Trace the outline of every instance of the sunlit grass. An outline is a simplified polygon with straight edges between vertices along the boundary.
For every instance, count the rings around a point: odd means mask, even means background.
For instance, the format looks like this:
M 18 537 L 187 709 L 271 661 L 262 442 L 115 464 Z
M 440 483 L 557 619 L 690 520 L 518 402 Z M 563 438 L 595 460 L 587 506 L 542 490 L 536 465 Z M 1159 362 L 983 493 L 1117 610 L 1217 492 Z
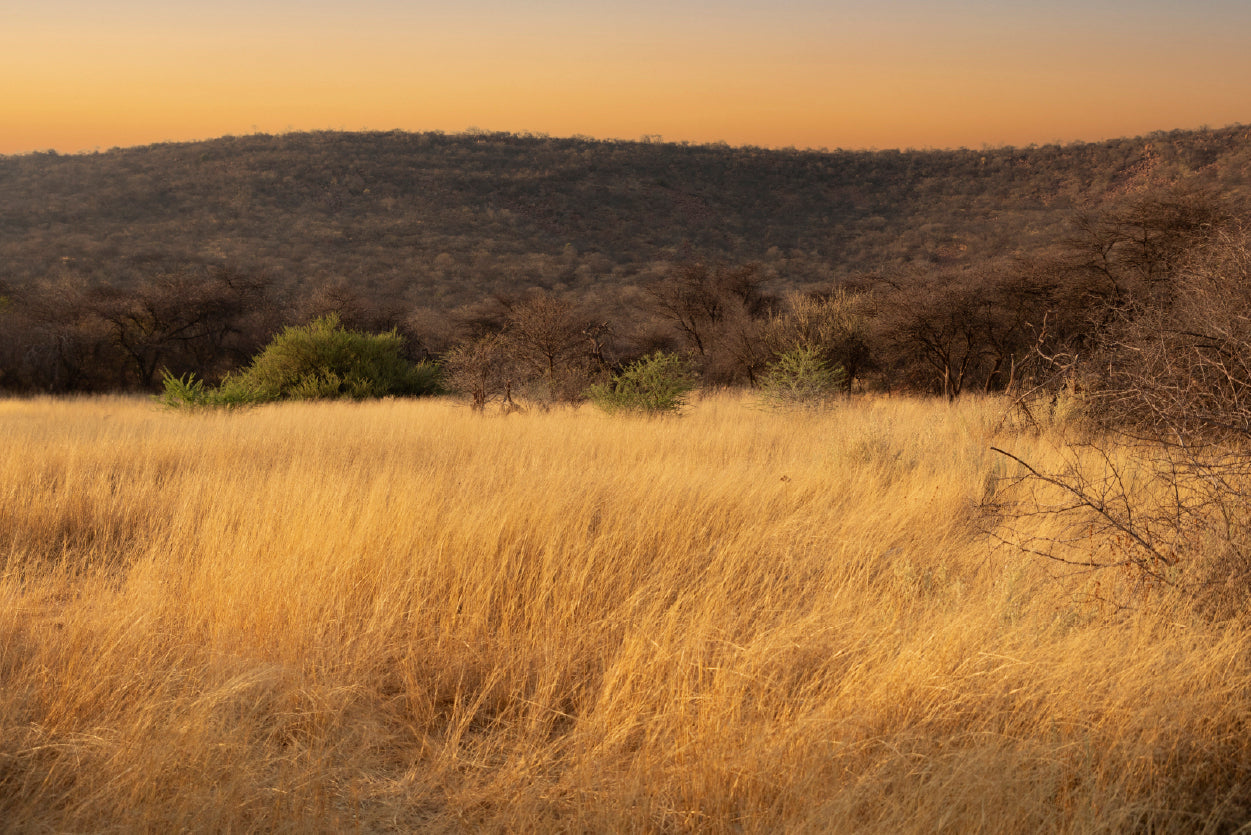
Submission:
M 0 401 L 0 819 L 21 830 L 584 830 L 845 831 L 1204 829 L 1241 820 L 1251 784 L 1251 643 L 1244 620 L 1211 624 L 1159 590 L 1131 610 L 1109 611 L 1089 589 L 1098 577 L 1057 578 L 1056 566 L 994 545 L 982 531 L 995 521 L 976 508 L 1005 464 L 988 450 L 997 432 L 1026 454 L 1046 456 L 1049 438 L 1001 429 L 1002 402 L 859 401 L 819 413 L 776 413 L 730 396 L 703 399 L 679 419 L 612 418 L 591 410 L 480 417 L 449 401 L 284 405 L 233 413 L 176 414 L 131 399 Z

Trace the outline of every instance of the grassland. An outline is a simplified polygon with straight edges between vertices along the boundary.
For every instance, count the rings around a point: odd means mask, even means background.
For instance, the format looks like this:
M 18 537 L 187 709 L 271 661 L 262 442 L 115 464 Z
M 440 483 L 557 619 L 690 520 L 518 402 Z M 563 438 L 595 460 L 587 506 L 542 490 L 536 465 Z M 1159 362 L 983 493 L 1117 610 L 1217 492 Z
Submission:
M 1246 822 L 1251 806 L 1251 617 L 1212 620 L 1166 589 L 1142 590 L 1125 610 L 1106 605 L 1112 573 L 1077 574 L 997 544 L 983 532 L 997 521 L 977 508 L 1005 464 L 988 450 L 993 441 L 1044 461 L 1056 438 L 999 424 L 1005 406 L 996 400 L 860 402 L 818 413 L 772 413 L 733 397 L 708 397 L 679 419 L 614 419 L 588 410 L 478 417 L 447 401 L 285 405 L 229 414 L 173 414 L 131 399 L 0 401 L 0 828 L 15 831 L 881 831 L 1229 831 Z M 1049 516 L 1020 519 L 1046 536 Z

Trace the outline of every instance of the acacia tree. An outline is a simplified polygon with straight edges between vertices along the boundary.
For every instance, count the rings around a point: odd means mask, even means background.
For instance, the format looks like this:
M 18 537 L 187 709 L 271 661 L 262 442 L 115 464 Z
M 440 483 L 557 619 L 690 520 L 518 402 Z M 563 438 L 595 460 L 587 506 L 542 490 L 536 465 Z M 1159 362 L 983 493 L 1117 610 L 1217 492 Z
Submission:
M 896 278 L 877 293 L 875 336 L 894 371 L 913 384 L 952 399 L 976 387 L 985 392 L 1007 389 L 1018 379 L 1022 365 L 1039 352 L 1065 343 L 1076 329 L 1072 294 L 1065 289 L 1059 273 L 1043 264 L 1003 262 L 956 270 L 950 269 Z
M 124 290 L 107 286 L 96 289 L 92 303 L 95 313 L 108 327 L 115 344 L 127 358 L 141 388 L 154 387 L 159 370 L 169 367 L 178 373 L 190 371 L 202 377 L 220 373 L 254 351 L 263 335 L 251 320 L 263 314 L 266 300 L 261 282 L 222 270 L 207 276 L 184 272 L 153 276 L 132 289 Z
M 1143 304 L 1149 297 L 1161 291 L 1193 254 L 1229 226 L 1233 216 L 1216 196 L 1200 191 L 1174 187 L 1165 191 L 1152 193 L 1121 204 L 1079 214 L 1073 220 L 1074 232 L 1065 243 L 1070 257 L 1070 269 L 1086 279 L 1086 293 L 1105 310 L 1112 311 Z M 1111 319 L 1104 319 L 1098 324 L 1107 325 Z
M 516 369 L 504 338 L 499 334 L 487 334 L 456 344 L 443 358 L 442 365 L 448 382 L 452 388 L 470 397 L 472 408 L 476 411 L 482 412 L 488 403 L 497 400 L 511 401 L 511 391 Z
M 1097 386 L 1092 395 L 1099 403 L 1098 412 L 1106 424 L 1170 442 L 1178 438 L 1210 439 L 1239 444 L 1251 443 L 1251 272 L 1251 235 L 1224 234 L 1173 278 L 1173 291 L 1164 303 L 1118 321 L 1109 333 L 1104 351 L 1096 358 Z
M 725 311 L 714 332 L 714 350 L 705 360 L 703 371 L 708 382 L 728 384 L 745 383 L 751 387 L 756 387 L 760 377 L 772 358 L 765 336 L 769 321 L 765 316 L 753 313 L 749 305 L 736 298 L 731 298 L 724 306 Z
M 510 404 L 514 393 L 545 404 L 580 401 L 589 385 L 608 374 L 611 328 L 607 321 L 590 316 L 587 310 L 565 299 L 541 291 L 522 299 L 496 299 L 500 312 L 497 317 L 475 319 L 477 333 L 458 343 L 447 353 L 444 364 L 454 388 L 470 395 L 475 408 L 480 410 L 489 402 L 498 399 Z M 481 327 L 481 323 L 494 321 L 494 327 Z
M 1108 367 L 1105 361 L 1115 335 L 1137 318 L 1167 308 L 1180 290 L 1176 280 L 1208 252 L 1223 249 L 1216 245 L 1234 229 L 1232 216 L 1220 199 L 1201 191 L 1174 188 L 1077 215 L 1073 220 L 1074 235 L 1050 250 L 1019 261 L 1019 268 L 998 281 L 994 293 L 1000 320 L 1015 319 L 1018 333 L 1027 335 L 1034 342 L 1023 363 L 1015 345 L 1008 372 L 1009 383 L 1029 381 L 1023 392 L 1054 391 L 1061 387 L 1100 386 L 1095 379 Z
M 649 299 L 652 311 L 660 318 L 672 324 L 680 333 L 690 349 L 701 358 L 707 355 L 711 343 L 713 326 L 722 319 L 724 296 L 717 274 L 702 264 L 686 264 L 674 269 L 663 279 L 645 287 L 644 291 Z
M 934 389 L 951 401 L 965 390 L 966 382 L 979 371 L 988 351 L 985 333 L 989 324 L 982 276 L 961 271 L 929 274 L 915 277 L 907 285 L 897 284 L 881 295 L 881 314 L 879 325 L 884 343 L 891 350 L 896 367 L 925 387 Z
M 122 369 L 125 360 L 110 337 L 108 327 L 96 310 L 93 290 L 82 277 L 67 273 L 14 290 L 5 325 L 9 343 L 5 387 L 54 391 L 98 391 L 121 388 L 126 384 Z

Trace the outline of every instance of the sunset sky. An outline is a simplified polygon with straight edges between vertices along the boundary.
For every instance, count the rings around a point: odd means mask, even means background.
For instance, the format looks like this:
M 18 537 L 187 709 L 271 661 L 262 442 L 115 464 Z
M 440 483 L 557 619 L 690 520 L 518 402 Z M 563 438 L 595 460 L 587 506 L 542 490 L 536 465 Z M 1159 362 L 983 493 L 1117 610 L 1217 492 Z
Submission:
M 665 140 L 827 148 L 953 147 L 1086 140 L 1251 121 L 1251 6 L 1248 0 L 956 0 L 636 0 L 632 2 L 463 0 L 445 3 L 392 0 L 117 0 L 10 0 L 0 10 L 0 154 L 49 149 L 68 152 L 247 133 L 316 129 L 493 130 L 631 139 L 660 134 Z

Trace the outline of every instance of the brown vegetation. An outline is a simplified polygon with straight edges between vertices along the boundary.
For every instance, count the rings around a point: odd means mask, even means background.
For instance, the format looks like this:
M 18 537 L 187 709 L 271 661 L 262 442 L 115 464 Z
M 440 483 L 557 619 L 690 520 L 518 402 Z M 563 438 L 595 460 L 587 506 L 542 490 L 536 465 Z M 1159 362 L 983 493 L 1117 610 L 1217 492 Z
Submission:
M 1015 531 L 1009 538 L 1029 551 L 1063 563 L 1094 569 L 1132 567 L 1142 582 L 1178 586 L 1217 612 L 1237 612 L 1245 608 L 1251 587 L 1251 491 L 1251 318 L 1251 266 L 1246 232 L 1207 229 L 1179 263 L 1148 290 L 1103 313 L 1113 321 L 1087 343 L 1095 350 L 1090 361 L 1062 354 L 1051 358 L 1057 377 L 1069 383 L 1068 392 L 1052 391 L 1053 402 L 1062 395 L 1079 406 L 1082 419 L 1048 467 L 1033 463 L 1006 449 L 1001 453 L 1027 467 L 1022 484 L 1031 491 L 1030 512 L 1049 511 L 1069 532 L 1041 539 Z M 1072 532 L 1095 529 L 1119 540 L 1119 548 L 1093 553 Z M 1028 413 L 1027 395 L 1017 405 Z M 1080 398 L 1073 397 L 1076 385 L 1083 387 Z
M 730 267 L 698 262 L 676 263 L 636 290 L 628 306 L 615 308 L 578 295 L 538 289 L 519 295 L 499 294 L 445 314 L 370 297 L 359 288 L 339 283 L 321 286 L 288 313 L 268 284 L 221 270 L 160 274 L 124 287 L 91 283 L 71 275 L 10 290 L 0 314 L 0 387 L 18 391 L 151 390 L 163 370 L 213 381 L 242 363 L 284 323 L 329 313 L 357 329 L 400 331 L 411 359 L 442 358 L 453 383 L 481 405 L 510 391 L 534 403 L 577 402 L 590 385 L 655 350 L 683 352 L 706 386 L 757 386 L 782 354 L 803 346 L 840 373 L 848 389 L 926 392 L 954 399 L 967 391 L 995 392 L 1035 385 L 1068 356 L 1090 362 L 1106 353 L 1130 322 L 1149 322 L 1183 293 L 1184 271 L 1222 240 L 1238 238 L 1238 219 L 1223 196 L 1191 190 L 1169 189 L 1135 196 L 1097 213 L 1075 216 L 1073 238 L 1043 254 L 957 266 L 888 271 L 818 290 L 786 292 L 758 266 Z
M 506 305 L 541 295 L 600 325 L 595 351 L 614 367 L 658 350 L 690 350 L 706 383 L 755 384 L 773 357 L 761 337 L 782 296 L 795 292 L 820 297 L 873 290 L 882 326 L 863 367 L 846 369 L 853 383 L 874 369 L 879 387 L 946 392 L 1004 389 L 1045 330 L 1052 350 L 1072 334 L 1110 323 L 1107 315 L 1166 282 L 1196 243 L 1247 211 L 1251 153 L 1244 127 L 1059 147 L 915 152 L 799 152 L 497 135 L 303 134 L 234 138 L 67 157 L 38 154 L 0 159 L 0 387 L 13 391 L 97 391 L 151 388 L 162 367 L 211 379 L 238 365 L 282 328 L 333 313 L 350 329 L 402 332 L 414 359 L 443 355 L 456 345 L 503 329 Z M 555 387 L 553 360 L 532 390 Z
M 0 208 L 0 388 L 30 393 L 149 389 L 164 369 L 213 381 L 242 364 L 283 325 L 315 318 L 386 334 L 395 361 L 434 357 L 479 414 L 444 400 L 260 407 L 237 413 L 168 413 L 135 399 L 0 401 L 0 822 L 26 830 L 204 829 L 885 831 L 992 830 L 1227 831 L 1251 821 L 1250 525 L 1251 243 L 1245 233 L 1246 136 L 1244 129 L 1066 148 L 910 154 L 805 154 L 494 136 L 310 135 L 170 146 L 82 158 L 0 158 L 14 201 Z M 625 398 L 617 373 L 642 356 L 706 387 L 683 419 L 611 418 L 576 406 L 589 390 Z M 154 216 L 175 217 L 145 250 L 129 236 Z M 750 394 L 712 395 L 721 386 L 764 387 L 770 407 Z M 85 180 L 98 189 L 95 203 L 62 199 Z M 931 401 L 877 397 L 872 391 L 939 395 Z

